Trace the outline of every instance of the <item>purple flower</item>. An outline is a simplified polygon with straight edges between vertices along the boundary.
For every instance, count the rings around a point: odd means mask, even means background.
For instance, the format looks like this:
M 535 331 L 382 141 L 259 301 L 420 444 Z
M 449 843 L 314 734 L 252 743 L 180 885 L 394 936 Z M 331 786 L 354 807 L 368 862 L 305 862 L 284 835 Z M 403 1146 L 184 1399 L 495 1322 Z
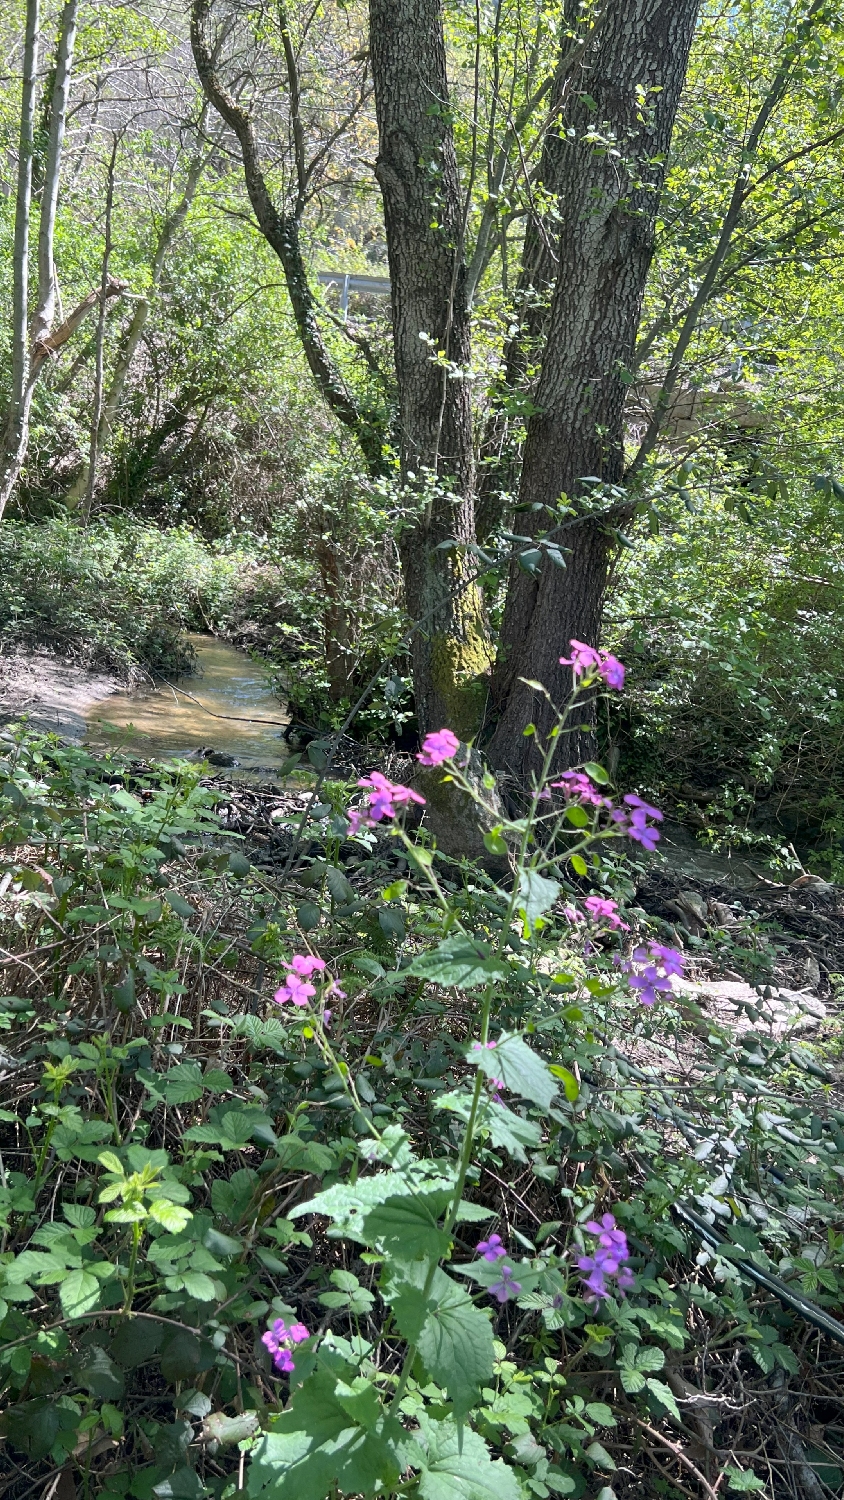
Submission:
M 363 807 L 349 810 L 347 815 L 349 819 L 351 834 L 357 834 L 362 827 L 370 827 L 385 818 L 391 819 L 395 816 L 396 808 L 411 802 L 424 806 L 425 798 L 414 790 L 401 784 L 393 783 L 380 772 L 374 770 L 369 777 L 360 778 L 358 786 L 370 792 Z
M 599 669 L 600 674 L 609 687 L 618 690 L 623 688 L 625 676 L 625 666 L 613 655 L 608 653 L 603 656 Z
M 633 840 L 639 842 L 646 850 L 651 851 L 655 848 L 661 833 L 647 820 L 652 819 L 656 822 L 662 821 L 664 816 L 662 812 L 646 803 L 638 795 L 630 793 L 624 797 L 625 808 L 617 808 L 611 813 L 612 820 L 619 824 L 624 832 Z
M 597 807 L 612 807 L 610 799 L 601 795 L 589 777 L 584 772 L 566 771 L 561 776 L 559 780 L 549 784 L 552 788 L 561 789 L 567 797 L 577 797 L 581 802 Z
M 277 1319 L 272 1326 L 262 1337 L 262 1342 L 272 1355 L 274 1367 L 281 1373 L 291 1373 L 294 1369 L 294 1364 L 290 1350 L 290 1344 L 297 1345 L 311 1336 L 303 1324 L 296 1322 L 288 1328 L 282 1319 Z
M 617 907 L 617 903 L 611 899 L 607 899 L 596 896 L 588 896 L 584 902 L 585 908 L 593 918 L 606 920 L 613 929 L 629 930 L 629 926 L 621 920 Z
M 439 731 L 428 733 L 424 739 L 422 749 L 417 755 L 418 762 L 426 766 L 437 766 L 448 760 L 453 758 L 459 747 L 460 743 L 458 738 L 451 730 L 444 728 Z
M 500 1237 L 497 1233 L 492 1233 L 488 1240 L 483 1240 L 477 1244 L 477 1252 L 481 1254 L 486 1261 L 493 1262 L 505 1256 L 507 1252 Z
M 320 956 L 309 954 L 294 954 L 290 960 L 284 982 L 274 995 L 275 1002 L 280 1005 L 290 1002 L 299 1007 L 307 1006 L 315 993 L 315 986 L 307 981 L 313 974 L 325 971 L 326 963 Z M 331 980 L 324 995 L 335 995 L 340 998 L 345 998 L 345 994 L 337 985 L 336 981 Z
M 515 1299 L 521 1291 L 521 1284 L 515 1281 L 513 1268 L 507 1265 L 502 1265 L 500 1272 L 500 1281 L 491 1285 L 489 1289 L 490 1294 L 496 1298 L 502 1304 L 511 1298 Z
M 677 950 L 655 943 L 650 943 L 647 948 L 639 947 L 634 951 L 630 960 L 622 964 L 630 988 L 639 992 L 639 1000 L 648 1007 L 654 1006 L 658 994 L 672 991 L 671 975 L 682 975 L 685 961 L 684 956 Z
M 570 644 L 572 654 L 570 658 L 560 658 L 560 665 L 571 665 L 576 679 L 584 675 L 589 681 L 596 675 L 600 676 L 609 687 L 620 690 L 624 685 L 625 667 L 613 654 L 600 652 L 587 644 L 571 639 Z
M 585 1225 L 586 1231 L 597 1236 L 598 1242 L 592 1254 L 581 1255 L 577 1261 L 578 1269 L 585 1273 L 583 1280 L 592 1300 L 599 1300 L 609 1296 L 608 1279 L 615 1279 L 617 1289 L 622 1295 L 634 1285 L 634 1279 L 629 1267 L 624 1264 L 630 1258 L 626 1234 L 616 1227 L 616 1220 L 612 1214 L 606 1212 L 599 1221 L 591 1220 Z

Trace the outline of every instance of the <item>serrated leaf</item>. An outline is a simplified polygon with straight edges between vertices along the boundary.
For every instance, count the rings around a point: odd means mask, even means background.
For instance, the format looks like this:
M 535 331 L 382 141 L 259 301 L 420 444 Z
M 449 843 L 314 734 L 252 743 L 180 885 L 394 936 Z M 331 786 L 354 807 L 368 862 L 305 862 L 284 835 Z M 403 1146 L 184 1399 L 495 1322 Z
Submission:
M 493 1100 L 482 1101 L 477 1120 L 478 1127 L 489 1132 L 493 1146 L 505 1150 L 517 1161 L 527 1162 L 527 1150 L 535 1150 L 540 1146 L 542 1137 L 540 1127 L 534 1122 L 523 1118 L 503 1104 Z M 465 1091 L 457 1091 L 441 1095 L 435 1101 L 435 1108 L 450 1110 L 467 1124 L 471 1108 L 471 1095 Z
M 425 1449 L 425 1463 L 420 1473 L 418 1487 L 423 1500 L 521 1500 L 522 1490 L 515 1474 L 502 1459 L 492 1460 L 487 1445 L 481 1437 L 469 1428 L 450 1419 L 434 1423 L 424 1415 L 419 1415 L 420 1439 Z
M 479 1390 L 492 1377 L 494 1354 L 492 1328 L 488 1316 L 474 1305 L 467 1292 L 439 1268 L 435 1271 L 427 1297 L 422 1296 L 429 1268 L 424 1264 L 404 1267 L 402 1279 L 391 1282 L 387 1291 L 398 1327 L 408 1342 L 416 1345 L 419 1356 L 431 1379 L 446 1390 L 458 1415 L 468 1411 L 477 1399 Z
M 508 1091 L 526 1097 L 547 1110 L 557 1092 L 557 1085 L 548 1065 L 527 1045 L 519 1033 L 502 1033 L 492 1048 L 471 1048 L 467 1054 L 467 1060 L 476 1064 L 488 1077 L 501 1080 Z
M 214 1300 L 216 1293 L 214 1283 L 207 1275 L 201 1272 L 186 1271 L 181 1274 L 184 1288 L 188 1295 L 196 1300 L 206 1302 Z
M 355 891 L 346 876 L 338 868 L 328 865 L 325 870 L 325 882 L 332 899 L 336 903 L 344 903 L 355 900 Z
M 492 957 L 490 945 L 461 934 L 455 934 L 444 939 L 435 949 L 417 956 L 410 967 L 410 972 L 418 977 L 427 979 L 446 987 L 469 989 L 495 981 L 507 980 L 511 971 L 507 962 L 499 957 Z
M 674 1394 L 665 1383 L 653 1377 L 649 1377 L 646 1382 L 648 1390 L 652 1393 L 660 1404 L 677 1420 L 681 1421 L 680 1412 Z
M 71 1271 L 61 1283 L 59 1289 L 60 1302 L 65 1315 L 69 1317 L 78 1317 L 96 1307 L 100 1299 L 101 1289 L 99 1280 L 94 1276 L 80 1269 Z
M 542 876 L 535 869 L 524 869 L 520 872 L 518 891 L 519 910 L 523 912 L 528 922 L 532 925 L 552 907 L 559 896 L 561 888 L 560 883 Z
M 337 1377 L 324 1370 L 308 1377 L 294 1392 L 290 1406 L 273 1420 L 273 1432 L 263 1435 L 254 1450 L 248 1473 L 247 1492 L 254 1499 L 266 1495 L 273 1500 L 321 1500 L 337 1487 L 341 1494 L 373 1495 L 376 1490 L 388 1491 L 394 1487 L 406 1465 L 404 1451 L 408 1440 L 397 1420 L 380 1416 L 373 1431 L 353 1420 L 336 1395 Z
M 164 1197 L 158 1197 L 149 1204 L 149 1216 L 156 1222 L 160 1224 L 171 1233 L 180 1233 L 192 1218 L 192 1212 Z
M 178 1105 L 196 1101 L 201 1097 L 204 1085 L 200 1067 L 194 1063 L 182 1063 L 170 1068 L 166 1074 L 159 1076 L 158 1087 L 168 1105 Z
M 304 902 L 297 909 L 296 915 L 298 924 L 304 932 L 310 932 L 318 926 L 322 915 L 319 906 L 312 902 Z

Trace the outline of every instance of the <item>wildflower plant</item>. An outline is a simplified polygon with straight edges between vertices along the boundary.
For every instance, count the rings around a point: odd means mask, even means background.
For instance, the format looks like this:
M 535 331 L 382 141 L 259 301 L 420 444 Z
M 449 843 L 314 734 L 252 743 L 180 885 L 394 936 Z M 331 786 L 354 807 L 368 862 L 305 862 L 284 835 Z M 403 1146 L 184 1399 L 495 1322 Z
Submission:
M 576 986 L 570 973 L 543 973 L 537 966 L 542 931 L 556 906 L 590 945 L 614 948 L 615 962 L 599 992 L 618 1003 L 653 1005 L 683 968 L 682 954 L 654 943 L 629 955 L 622 946 L 629 929 L 613 896 L 583 890 L 583 880 L 602 881 L 601 848 L 624 837 L 651 848 L 658 839 L 661 813 L 635 794 L 615 800 L 606 771 L 595 763 L 560 774 L 554 770 L 561 744 L 582 693 L 623 687 L 624 669 L 617 659 L 572 641 L 573 692 L 541 750 L 541 765 L 522 817 L 494 823 L 486 841 L 492 853 L 508 855 L 512 873 L 497 938 L 480 938 L 441 879 L 432 850 L 408 833 L 402 816 L 410 804 L 425 805 L 420 793 L 377 772 L 361 779 L 346 818 L 352 838 L 379 824 L 388 827 L 439 911 L 440 940 L 414 956 L 409 972 L 426 986 L 472 993 L 475 1029 L 462 1045 L 463 1083 L 436 1099 L 438 1114 L 450 1122 L 451 1153 L 422 1157 L 398 1122 L 380 1128 L 329 1031 L 326 1000 L 333 997 L 335 1014 L 346 997 L 318 954 L 293 954 L 275 998 L 317 1048 L 364 1130 L 351 1173 L 293 1207 L 290 1219 L 328 1224 L 328 1234 L 358 1248 L 379 1270 L 377 1285 L 386 1320 L 378 1342 L 362 1332 L 350 1342 L 328 1332 L 313 1339 L 301 1370 L 292 1343 L 300 1325 L 274 1321 L 262 1340 L 291 1382 L 291 1400 L 253 1455 L 251 1493 L 322 1496 L 335 1481 L 343 1493 L 368 1492 L 373 1472 L 384 1489 L 416 1482 L 423 1497 L 429 1492 L 443 1443 L 469 1443 L 487 1493 L 516 1500 L 516 1473 L 491 1455 L 478 1430 L 486 1387 L 496 1378 L 496 1330 L 512 1305 L 550 1329 L 587 1323 L 599 1303 L 604 1321 L 623 1318 L 626 1298 L 636 1285 L 626 1236 L 616 1217 L 633 1211 L 602 1196 L 600 1220 L 588 1214 L 572 1243 L 542 1249 L 505 1239 L 502 1225 L 488 1227 L 470 1250 L 470 1226 L 491 1216 L 471 1195 L 490 1145 L 521 1161 L 554 1120 L 570 1119 L 581 1089 L 575 1072 L 542 1045 L 541 1034 L 560 1013 L 560 996 Z M 479 792 L 467 774 L 467 750 L 448 727 L 426 735 L 417 759 L 478 802 L 489 820 L 494 808 L 492 777 Z M 549 1488 L 569 1493 L 568 1470 L 546 1461 L 542 1472 Z M 336 1443 L 349 1453 L 337 1478 Z M 571 1023 L 584 1012 L 567 1004 L 562 1013 Z M 317 1459 L 326 1481 L 313 1479 Z

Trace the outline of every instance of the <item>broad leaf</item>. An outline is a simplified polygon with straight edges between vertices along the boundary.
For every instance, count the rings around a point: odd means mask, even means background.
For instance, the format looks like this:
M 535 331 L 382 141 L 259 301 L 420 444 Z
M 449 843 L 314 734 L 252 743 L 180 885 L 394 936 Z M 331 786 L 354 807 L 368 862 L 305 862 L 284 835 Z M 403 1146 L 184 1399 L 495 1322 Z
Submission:
M 426 1450 L 426 1460 L 419 1479 L 419 1490 L 424 1500 L 521 1500 L 522 1491 L 516 1475 L 502 1460 L 491 1460 L 488 1447 L 482 1438 L 466 1427 L 451 1420 L 436 1422 L 420 1416 L 420 1439 Z
M 477 1118 L 477 1128 L 488 1131 L 494 1147 L 506 1150 L 515 1159 L 522 1162 L 527 1161 L 526 1149 L 537 1149 L 541 1143 L 541 1130 L 535 1122 L 523 1118 L 502 1104 L 489 1099 L 482 1105 Z M 455 1092 L 442 1095 L 435 1100 L 435 1108 L 453 1111 L 463 1122 L 468 1122 L 471 1105 L 471 1096 L 467 1091 Z
M 474 1047 L 467 1054 L 467 1060 L 476 1064 L 488 1076 L 502 1081 L 506 1089 L 524 1097 L 547 1109 L 557 1092 L 557 1085 L 548 1065 L 528 1047 L 519 1033 L 503 1033 L 492 1048 Z
M 71 1272 L 61 1284 L 59 1290 L 59 1295 L 64 1314 L 69 1317 L 77 1317 L 93 1309 L 99 1302 L 101 1289 L 100 1283 L 96 1277 L 82 1270 L 76 1270 Z
M 518 892 L 519 908 L 531 926 L 552 907 L 560 894 L 561 886 L 559 882 L 545 878 L 533 869 L 525 869 L 520 872 Z
M 321 1500 L 337 1486 L 341 1493 L 372 1495 L 378 1490 L 389 1491 L 396 1484 L 405 1465 L 404 1447 L 407 1438 L 398 1422 L 381 1413 L 373 1419 L 373 1408 L 355 1384 L 339 1383 L 342 1400 L 338 1398 L 336 1376 L 321 1370 L 306 1379 L 295 1392 L 289 1408 L 273 1421 L 273 1430 L 261 1438 L 252 1456 L 246 1489 L 251 1498 L 270 1494 L 273 1500 Z M 354 1403 L 359 1396 L 358 1411 L 373 1425 L 360 1426 L 342 1403 Z
M 480 1389 L 492 1377 L 494 1354 L 492 1328 L 488 1317 L 476 1307 L 464 1289 L 439 1268 L 435 1272 L 427 1298 L 422 1296 L 428 1268 L 424 1264 L 404 1267 L 402 1279 L 392 1283 L 385 1295 L 389 1298 L 398 1327 L 407 1341 L 416 1345 L 419 1356 L 431 1379 L 446 1390 L 458 1414 L 467 1411 L 476 1400 Z
M 507 980 L 511 970 L 505 959 L 491 957 L 491 945 L 459 934 L 446 937 L 434 950 L 417 956 L 409 971 L 416 976 L 434 981 L 444 987 L 453 986 L 464 989 L 485 985 L 490 982 Z

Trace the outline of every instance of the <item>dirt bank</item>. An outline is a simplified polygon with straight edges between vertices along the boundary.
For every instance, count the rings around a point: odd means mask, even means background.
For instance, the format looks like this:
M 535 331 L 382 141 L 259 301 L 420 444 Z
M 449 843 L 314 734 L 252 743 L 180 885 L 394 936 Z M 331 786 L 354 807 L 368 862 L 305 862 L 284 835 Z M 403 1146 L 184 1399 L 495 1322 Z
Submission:
M 93 706 L 125 687 L 118 678 L 108 673 L 91 671 L 45 652 L 29 652 L 0 656 L 0 722 L 9 722 L 26 716 L 30 724 L 80 742 L 87 732 L 87 714 Z

